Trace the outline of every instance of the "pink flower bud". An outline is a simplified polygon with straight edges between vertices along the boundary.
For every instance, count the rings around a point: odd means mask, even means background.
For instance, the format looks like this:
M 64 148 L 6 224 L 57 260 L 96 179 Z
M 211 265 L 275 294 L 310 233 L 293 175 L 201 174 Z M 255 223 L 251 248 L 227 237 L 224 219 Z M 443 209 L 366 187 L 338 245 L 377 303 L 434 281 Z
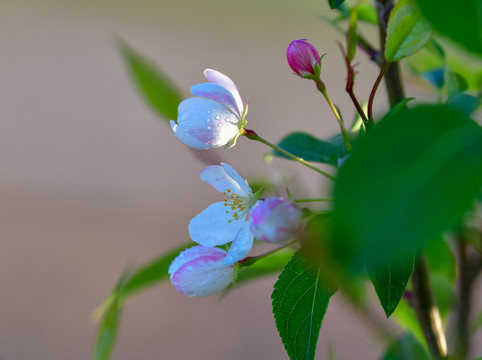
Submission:
M 282 243 L 293 237 L 299 230 L 302 224 L 302 211 L 290 201 L 283 198 L 277 198 L 271 197 L 257 202 L 250 212 L 250 229 L 256 239 L 271 243 Z
M 223 262 L 227 254 L 224 250 L 214 247 L 194 246 L 183 251 L 174 259 L 169 268 L 168 272 L 170 275 L 171 281 L 179 292 L 190 297 L 200 297 L 214 294 L 222 290 L 230 284 L 233 278 L 234 270 L 234 266 L 224 266 Z
M 300 39 L 292 41 L 289 46 L 286 53 L 288 64 L 295 73 L 304 78 L 312 79 L 319 76 L 321 71 L 321 58 L 314 46 L 307 42 L 306 39 Z

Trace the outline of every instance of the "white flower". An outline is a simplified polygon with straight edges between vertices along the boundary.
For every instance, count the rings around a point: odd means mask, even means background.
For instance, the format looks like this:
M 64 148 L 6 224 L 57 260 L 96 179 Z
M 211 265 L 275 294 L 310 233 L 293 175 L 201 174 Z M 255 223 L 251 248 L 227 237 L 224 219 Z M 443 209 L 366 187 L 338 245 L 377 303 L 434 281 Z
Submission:
M 201 179 L 209 184 L 222 193 L 225 197 L 224 201 L 215 203 L 211 205 L 198 215 L 192 219 L 189 225 L 189 233 L 193 241 L 207 247 L 211 247 L 225 244 L 232 242 L 230 249 L 224 262 L 224 265 L 230 265 L 242 259 L 249 251 L 252 248 L 254 237 L 250 230 L 249 223 L 247 220 L 250 210 L 257 200 L 251 189 L 245 180 L 229 165 L 225 163 L 221 163 L 221 165 L 214 165 L 204 168 L 201 172 Z
M 227 254 L 224 250 L 214 247 L 194 246 L 183 251 L 174 259 L 169 268 L 168 272 L 170 275 L 171 281 L 179 292 L 190 297 L 199 297 L 211 295 L 220 291 L 229 285 L 233 279 L 234 271 L 234 267 L 222 265 Z
M 234 143 L 243 130 L 246 123 L 245 117 L 246 113 L 244 106 L 236 86 L 230 78 L 220 72 L 209 69 L 205 69 L 204 74 L 209 82 L 196 85 L 191 87 L 191 93 L 196 96 L 185 100 L 181 102 L 178 108 L 178 116 L 177 123 L 171 120 L 171 127 L 177 137 L 187 145 L 194 148 L 201 149 L 206 149 L 224 146 L 232 142 Z

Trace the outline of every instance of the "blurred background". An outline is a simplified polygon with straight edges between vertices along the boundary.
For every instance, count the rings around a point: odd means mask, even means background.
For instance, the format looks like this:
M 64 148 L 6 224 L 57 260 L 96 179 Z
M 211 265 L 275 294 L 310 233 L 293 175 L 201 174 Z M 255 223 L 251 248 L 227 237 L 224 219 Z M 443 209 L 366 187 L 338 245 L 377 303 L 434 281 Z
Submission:
M 204 167 L 137 95 L 114 44 L 116 35 L 153 60 L 188 94 L 189 86 L 203 81 L 202 70 L 209 67 L 229 75 L 236 83 L 245 102 L 250 102 L 249 126 L 274 143 L 290 131 L 303 130 L 325 138 L 337 133 L 337 123 L 311 82 L 294 77 L 285 60 L 285 49 L 293 39 L 307 38 L 326 56 L 323 61 L 323 76 L 332 100 L 339 105 L 349 123 L 354 111 L 344 90 L 346 71 L 335 41 L 344 39 L 319 18 L 330 13 L 325 0 L 255 0 L 136 0 L 0 0 L 0 236 L 0 360 L 89 359 L 97 326 L 89 314 L 106 298 L 126 266 L 137 266 L 188 240 L 187 226 L 191 218 L 220 196 L 199 178 L 199 171 Z M 181 295 L 167 282 L 132 299 L 126 305 L 113 359 L 286 359 L 272 316 L 270 295 L 275 276 L 247 285 L 220 301 L 216 296 L 194 300 Z M 316 359 L 326 359 L 330 347 L 340 359 L 375 359 L 382 345 L 338 296 L 330 303 L 321 332 Z M 283 177 L 295 196 L 319 196 L 330 192 L 317 175 L 279 158 L 267 165 L 262 158 L 267 149 L 242 137 L 234 149 L 214 151 L 246 177 L 258 175 Z M 378 69 L 360 54 L 356 92 L 361 100 L 366 100 Z M 385 108 L 385 94 L 381 90 L 375 104 Z M 423 90 L 408 88 L 409 96 L 423 94 Z

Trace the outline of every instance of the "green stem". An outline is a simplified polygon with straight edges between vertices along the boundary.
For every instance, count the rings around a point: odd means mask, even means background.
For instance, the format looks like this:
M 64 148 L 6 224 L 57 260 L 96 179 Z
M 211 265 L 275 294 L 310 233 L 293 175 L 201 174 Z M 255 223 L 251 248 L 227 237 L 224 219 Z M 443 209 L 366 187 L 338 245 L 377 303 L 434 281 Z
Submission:
M 288 152 L 264 139 L 259 136 L 256 132 L 252 130 L 244 129 L 244 131 L 242 134 L 249 138 L 249 139 L 258 141 L 270 147 L 275 150 L 291 159 L 296 161 L 309 168 L 315 171 L 332 180 L 336 178 L 331 175 L 311 164 L 305 160 Z
M 326 201 L 333 201 L 333 199 L 331 198 L 315 198 L 311 199 L 292 199 L 293 202 L 303 203 L 304 202 L 309 202 Z
M 257 256 L 253 256 L 247 257 L 239 261 L 238 263 L 241 267 L 250 266 L 254 264 L 256 262 L 262 259 L 294 244 L 300 241 L 298 240 L 300 239 L 296 239 L 292 241 L 291 241 L 280 247 L 262 254 Z
M 323 82 L 320 78 L 315 78 L 314 80 L 316 84 L 317 89 L 321 92 L 335 116 L 340 126 L 344 142 L 345 147 L 348 152 L 351 152 L 352 150 L 348 133 L 345 127 L 342 119 L 338 111 L 332 102 L 327 93 L 325 84 Z

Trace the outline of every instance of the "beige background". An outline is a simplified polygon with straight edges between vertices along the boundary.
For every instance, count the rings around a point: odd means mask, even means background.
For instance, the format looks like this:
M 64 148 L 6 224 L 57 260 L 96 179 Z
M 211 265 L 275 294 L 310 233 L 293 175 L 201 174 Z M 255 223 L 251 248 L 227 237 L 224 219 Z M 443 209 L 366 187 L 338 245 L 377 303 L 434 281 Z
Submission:
M 1 360 L 88 359 L 96 329 L 88 315 L 108 294 L 126 266 L 140 264 L 188 239 L 187 226 L 190 219 L 213 201 L 220 200 L 217 193 L 199 180 L 200 162 L 141 101 L 130 82 L 113 42 L 116 34 L 161 65 L 187 94 L 190 85 L 204 81 L 201 70 L 208 67 L 227 73 L 237 84 L 244 101 L 250 103 L 249 126 L 274 142 L 289 131 L 306 130 L 324 138 L 337 133 L 337 123 L 310 82 L 293 77 L 284 57 L 286 46 L 295 38 L 308 38 L 326 56 L 323 62 L 324 77 L 333 100 L 341 107 L 346 119 L 352 119 L 352 108 L 344 91 L 345 69 L 335 42 L 344 38 L 320 21 L 320 14 L 329 14 L 325 1 L 160 0 L 120 1 L 0 0 L 0 170 L 0 356 Z M 220 301 L 215 297 L 192 299 L 179 295 L 168 282 L 136 297 L 126 305 L 114 359 L 286 359 L 271 316 L 270 295 L 274 277 L 248 285 Z M 334 348 L 338 359 L 374 359 L 381 346 L 362 321 L 349 319 L 353 314 L 336 295 L 328 310 L 321 333 L 317 359 L 326 359 L 329 346 Z M 215 151 L 246 177 L 260 174 L 286 178 L 295 196 L 324 195 L 330 190 L 319 185 L 319 177 L 282 159 L 266 166 L 261 157 L 267 149 L 242 138 L 234 149 Z M 377 70 L 361 56 L 356 91 L 365 100 Z M 376 104 L 385 107 L 382 90 Z

